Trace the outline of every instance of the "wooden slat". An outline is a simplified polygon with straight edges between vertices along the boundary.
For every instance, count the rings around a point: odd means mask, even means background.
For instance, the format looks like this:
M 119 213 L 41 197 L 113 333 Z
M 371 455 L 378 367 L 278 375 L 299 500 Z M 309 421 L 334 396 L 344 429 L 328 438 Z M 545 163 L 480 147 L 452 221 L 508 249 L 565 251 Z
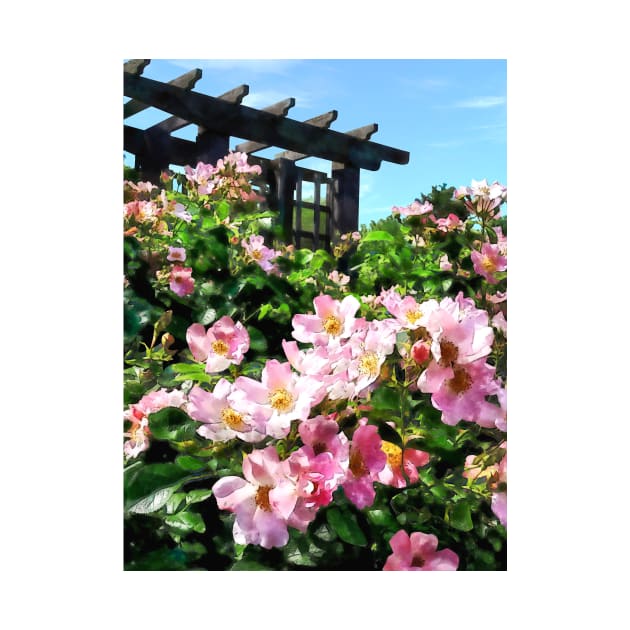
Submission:
M 136 75 L 141 75 L 145 67 L 150 63 L 151 59 L 132 59 L 124 64 L 124 72 Z
M 194 69 L 171 81 L 167 84 L 180 89 L 189 90 L 195 85 L 202 75 L 202 69 Z M 147 104 L 139 99 L 135 99 L 128 102 L 124 105 L 124 118 L 127 118 L 152 106 L 151 104 Z M 141 77 L 133 74 L 125 73 L 125 79 L 128 77 L 133 77 L 140 78 L 144 80 L 150 80 L 145 77 Z
M 244 106 L 224 102 L 219 99 L 146 78 L 124 73 L 124 89 L 125 95 L 192 122 L 216 133 L 249 138 L 254 141 L 291 150 L 369 170 L 378 170 L 382 160 L 405 165 L 409 160 L 409 152 L 349 136 Z
M 338 110 L 333 110 L 304 121 L 304 123 L 316 126 L 321 128 L 328 129 L 332 123 L 337 119 L 338 114 Z M 273 145 L 248 141 L 240 144 L 235 149 L 235 151 L 240 151 L 248 154 L 268 148 Z
M 369 139 L 378 129 L 378 123 L 374 123 L 344 133 L 346 135 L 365 140 Z M 291 151 L 285 151 L 273 157 L 278 158 L 280 157 L 294 161 L 298 161 L 309 157 L 308 154 Z
M 321 210 L 320 205 L 320 176 L 315 178 L 314 185 L 313 231 L 313 246 L 315 250 L 319 249 L 320 225 L 320 214 Z
M 191 122 L 176 116 L 172 116 L 149 128 L 150 129 L 158 129 L 167 133 L 171 133 L 191 124 Z M 240 104 L 243 99 L 249 92 L 249 85 L 243 84 L 217 97 L 222 100 L 229 102 Z
M 296 198 L 294 210 L 295 210 L 295 243 L 298 249 L 301 247 L 302 218 L 302 177 L 298 170 L 298 173 L 296 187 Z

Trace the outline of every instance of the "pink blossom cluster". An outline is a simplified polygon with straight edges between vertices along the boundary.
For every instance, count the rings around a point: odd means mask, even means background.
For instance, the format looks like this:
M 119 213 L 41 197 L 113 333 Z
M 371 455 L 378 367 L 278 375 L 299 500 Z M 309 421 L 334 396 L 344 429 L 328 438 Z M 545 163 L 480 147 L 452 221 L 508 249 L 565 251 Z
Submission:
M 416 216 L 427 215 L 433 211 L 433 206 L 430 202 L 426 201 L 422 203 L 417 199 L 406 207 L 392 206 L 392 214 L 408 217 L 409 216 Z
M 507 199 L 507 188 L 496 181 L 489 185 L 486 179 L 478 181 L 473 179 L 470 186 L 460 186 L 454 193 L 454 198 L 464 200 L 466 206 L 471 213 L 477 215 L 486 215 L 490 217 L 494 217 L 498 214 L 500 205 Z
M 495 367 L 486 362 L 486 357 L 490 354 L 494 336 L 493 330 L 489 325 L 487 311 L 476 308 L 472 298 L 464 298 L 461 291 L 455 299 L 446 296 L 440 303 L 433 299 L 419 303 L 411 296 L 402 296 L 392 289 L 381 292 L 381 302 L 394 317 L 402 329 L 417 330 L 422 338 L 412 347 L 412 356 L 419 365 L 431 360 L 418 378 L 417 387 L 424 393 L 430 393 L 433 406 L 442 412 L 442 421 L 455 426 L 461 419 L 474 422 L 486 427 L 496 426 L 503 416 L 501 408 L 486 399 L 491 396 L 500 394 L 501 386 L 495 375 Z
M 167 407 L 184 408 L 186 401 L 184 393 L 179 390 L 169 391 L 163 388 L 157 391 L 151 392 L 142 397 L 138 402 L 130 405 L 123 415 L 125 420 L 131 423 L 129 430 L 123 435 L 129 438 L 123 445 L 124 453 L 128 459 L 134 458 L 149 448 L 150 438 L 149 422 L 148 418 L 150 414 Z
M 280 256 L 282 252 L 275 250 L 264 245 L 264 237 L 260 235 L 253 235 L 246 239 L 242 239 L 241 244 L 245 251 L 246 258 L 260 266 L 265 272 L 279 274 L 278 266 L 272 262 L 276 257 Z
M 227 156 L 217 161 L 216 166 L 199 162 L 194 169 L 189 166 L 185 167 L 185 174 L 188 181 L 192 184 L 199 195 L 219 195 L 223 198 L 230 200 L 253 201 L 260 201 L 261 197 L 253 191 L 250 182 L 251 175 L 259 175 L 261 171 L 261 166 L 248 164 L 248 158 L 246 154 L 241 152 L 230 152 Z
M 391 208 L 394 216 L 408 217 L 415 216 L 421 217 L 420 221 L 422 225 L 433 227 L 439 231 L 444 232 L 449 232 L 463 229 L 464 224 L 456 214 L 450 213 L 447 217 L 437 218 L 433 212 L 434 207 L 429 201 L 421 202 L 417 199 L 408 206 L 404 207 L 395 206 Z M 413 235 L 417 246 L 424 245 L 424 240 L 417 235 Z
M 347 497 L 360 509 L 370 506 L 375 498 L 374 484 L 385 474 L 385 483 L 390 483 L 397 471 L 392 472 L 389 454 L 385 451 L 376 427 L 367 423 L 367 418 L 362 418 L 349 441 L 332 415 L 328 416 L 321 415 L 301 421 L 299 425 L 299 432 L 303 445 L 281 461 L 275 446 L 269 446 L 246 455 L 243 465 L 243 477 L 233 476 L 225 477 L 214 483 L 213 492 L 219 508 L 235 513 L 233 535 L 236 542 L 242 544 L 258 544 L 266 548 L 285 546 L 289 539 L 288 526 L 304 532 L 315 517 L 319 508 L 331 504 L 336 488 L 342 487 Z M 420 462 L 418 456 L 410 452 L 407 457 Z M 423 453 L 422 464 L 426 463 L 429 456 Z
M 169 234 L 168 225 L 164 219 L 170 215 L 190 223 L 192 217 L 183 204 L 168 199 L 165 190 L 161 190 L 149 182 L 140 182 L 136 184 L 125 180 L 125 191 L 132 196 L 131 200 L 124 204 L 124 219 L 126 228 L 142 225 L 148 226 L 153 231 L 160 234 Z M 156 195 L 155 191 L 159 191 Z
M 395 350 L 396 334 L 401 326 L 393 319 L 367 321 L 355 316 L 361 304 L 352 294 L 338 301 L 327 295 L 320 295 L 314 299 L 314 314 L 296 314 L 292 319 L 293 331 L 292 336 L 299 342 L 311 344 L 311 348 L 301 351 L 295 341 L 283 341 L 283 348 L 290 363 L 298 372 L 315 377 L 321 382 L 325 393 L 332 400 L 363 398 L 375 386 L 385 360 Z
M 488 312 L 476 308 L 473 299 L 463 297 L 461 291 L 455 299 L 448 297 L 443 299 L 427 318 L 425 328 L 430 338 L 432 358 L 427 368 L 420 375 L 417 386 L 424 393 L 430 393 L 433 406 L 442 412 L 442 421 L 450 425 L 455 425 L 461 420 L 475 422 L 484 427 L 492 427 L 503 418 L 501 408 L 486 399 L 501 392 L 501 385 L 495 374 L 495 367 L 485 361 L 490 352 L 494 337 L 493 329 L 488 325 Z

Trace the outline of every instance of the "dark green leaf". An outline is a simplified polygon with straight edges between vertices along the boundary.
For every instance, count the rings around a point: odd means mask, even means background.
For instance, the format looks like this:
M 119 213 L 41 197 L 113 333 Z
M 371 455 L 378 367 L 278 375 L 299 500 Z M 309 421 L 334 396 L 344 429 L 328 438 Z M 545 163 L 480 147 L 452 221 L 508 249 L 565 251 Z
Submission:
M 473 524 L 471 516 L 470 507 L 468 503 L 463 501 L 461 501 L 454 505 L 449 515 L 449 523 L 455 528 L 462 531 L 469 531 L 473 529 Z
M 266 337 L 263 333 L 256 328 L 252 326 L 248 326 L 247 329 L 250 339 L 250 349 L 256 352 L 261 353 L 266 352 L 268 346 Z
M 140 509 L 146 509 L 161 502 L 163 506 L 174 491 L 179 488 L 189 475 L 173 463 L 166 463 L 146 464 L 138 462 L 139 466 L 128 467 L 124 472 L 124 489 L 125 509 L 131 511 L 136 503 L 143 501 Z M 168 492 L 162 493 L 166 488 Z
M 399 395 L 397 391 L 391 388 L 382 386 L 374 391 L 370 403 L 375 410 L 386 410 L 390 411 L 393 410 L 398 411 L 400 407 Z
M 398 526 L 392 514 L 389 510 L 377 509 L 367 511 L 367 519 L 374 525 L 389 529 L 398 529 Z
M 206 462 L 195 457 L 187 455 L 178 456 L 175 460 L 175 463 L 181 468 L 186 471 L 194 472 L 206 467 Z
M 149 427 L 153 437 L 159 440 L 167 440 L 179 442 L 190 440 L 195 436 L 196 430 L 199 424 L 191 419 L 185 412 L 178 408 L 172 407 L 167 407 L 149 415 Z
M 358 524 L 355 515 L 349 511 L 340 509 L 336 507 L 332 507 L 327 510 L 326 514 L 327 522 L 340 538 L 349 544 L 361 546 L 366 546 L 367 542 L 366 538 Z

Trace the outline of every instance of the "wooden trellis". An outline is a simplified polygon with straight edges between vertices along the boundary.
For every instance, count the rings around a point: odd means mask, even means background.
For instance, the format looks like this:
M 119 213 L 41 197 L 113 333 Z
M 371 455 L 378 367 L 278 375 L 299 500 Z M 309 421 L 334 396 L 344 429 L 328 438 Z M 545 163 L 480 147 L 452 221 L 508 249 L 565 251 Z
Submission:
M 256 109 L 242 105 L 241 101 L 249 92 L 249 86 L 243 84 L 216 98 L 191 91 L 202 75 L 201 69 L 195 69 L 167 83 L 140 76 L 151 60 L 130 60 L 124 64 L 124 95 L 132 99 L 124 104 L 124 119 L 152 106 L 171 115 L 166 119 L 144 130 L 124 125 L 124 150 L 135 155 L 137 168 L 145 179 L 156 181 L 160 173 L 172 164 L 194 166 L 200 161 L 212 164 L 229 153 L 230 136 L 248 139 L 232 148 L 248 154 L 250 163 L 260 164 L 262 171 L 262 180 L 266 185 L 268 207 L 278 211 L 285 242 L 302 247 L 330 247 L 339 235 L 358 229 L 360 169 L 378 170 L 383 160 L 398 164 L 408 164 L 410 153 L 370 141 L 371 136 L 379 129 L 375 123 L 342 134 L 329 128 L 338 115 L 336 109 L 302 122 L 287 118 L 287 113 L 295 104 L 295 98 L 288 98 L 263 109 Z M 330 174 L 300 167 L 295 163 L 307 157 L 318 157 L 332 162 Z M 171 136 L 173 132 L 191 124 L 198 126 L 195 142 Z M 312 202 L 302 200 L 303 182 L 313 182 L 314 197 Z M 275 146 L 284 150 L 272 159 L 257 156 L 256 152 Z M 312 213 L 313 224 L 312 233 L 303 229 L 304 209 Z

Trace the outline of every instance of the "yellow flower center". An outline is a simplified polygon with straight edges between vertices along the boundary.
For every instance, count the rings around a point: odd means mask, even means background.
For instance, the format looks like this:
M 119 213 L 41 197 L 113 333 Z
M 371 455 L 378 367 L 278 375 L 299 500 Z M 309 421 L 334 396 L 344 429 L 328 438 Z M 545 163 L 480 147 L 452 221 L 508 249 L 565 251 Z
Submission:
M 379 372 L 379 364 L 378 355 L 372 351 L 367 351 L 360 357 L 358 367 L 359 373 L 373 378 L 377 376 Z
M 215 340 L 211 345 L 213 352 L 219 355 L 224 356 L 228 353 L 229 348 L 226 342 L 222 340 Z
M 262 258 L 262 254 L 260 250 L 252 250 L 251 253 L 251 255 L 253 259 L 258 261 L 259 260 Z
M 287 390 L 281 388 L 273 391 L 269 397 L 269 404 L 277 411 L 281 413 L 285 413 L 293 408 L 294 398 Z
M 221 410 L 221 418 L 224 423 L 231 429 L 237 431 L 241 431 L 248 427 L 243 420 L 243 416 L 235 411 L 229 407 L 227 407 Z
M 342 322 L 335 315 L 330 315 L 324 319 L 322 326 L 325 332 L 329 335 L 333 336 L 337 336 L 341 333 L 343 329 Z
M 472 379 L 466 370 L 460 366 L 455 366 L 453 369 L 454 373 L 454 377 L 447 381 L 447 385 L 453 394 L 459 395 L 469 390 L 472 384 Z
M 349 460 L 349 468 L 355 477 L 361 477 L 366 475 L 370 472 L 365 463 L 359 450 L 357 449 L 351 448 Z
M 400 469 L 402 465 L 402 455 L 403 457 L 402 449 L 396 445 L 392 443 L 387 441 L 383 441 L 381 446 L 381 450 L 386 454 L 388 463 L 392 469 Z
M 422 316 L 423 315 L 421 311 L 418 309 L 414 309 L 416 310 L 410 310 L 406 312 L 406 317 L 410 324 L 414 325 Z
M 267 512 L 271 512 L 272 510 L 269 499 L 269 493 L 272 487 L 268 486 L 259 486 L 256 493 L 255 498 L 255 502 L 258 507 Z
M 444 339 L 440 341 L 440 351 L 441 357 L 438 363 L 441 367 L 446 367 L 450 365 L 456 361 L 458 357 L 458 348 L 455 344 L 450 341 Z
M 497 268 L 495 264 L 488 256 L 484 255 L 481 261 L 481 266 L 484 270 L 485 272 L 490 274 L 495 272 Z

